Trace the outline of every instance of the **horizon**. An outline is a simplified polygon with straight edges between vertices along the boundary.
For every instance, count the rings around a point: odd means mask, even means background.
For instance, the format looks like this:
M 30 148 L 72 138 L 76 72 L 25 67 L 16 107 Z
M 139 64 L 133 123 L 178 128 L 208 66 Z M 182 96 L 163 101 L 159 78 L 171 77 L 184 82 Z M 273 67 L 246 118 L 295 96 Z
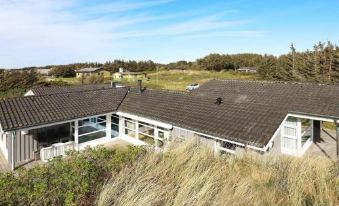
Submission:
M 228 54 L 249 53 L 279 55 L 288 53 L 291 42 L 299 52 L 311 49 L 315 43 L 330 41 L 335 44 L 339 43 L 339 15 L 336 10 L 339 6 L 339 1 L 318 1 L 310 2 L 306 0 L 277 2 L 267 0 L 256 2 L 246 0 L 225 2 L 220 0 L 216 0 L 212 3 L 189 0 L 185 1 L 171 0 L 114 1 L 102 0 L 93 1 L 85 0 L 62 0 L 58 1 L 48 0 L 16 0 L 10 1 L 0 0 L 0 68 L 16 68 L 53 65 L 65 65 L 80 62 L 95 62 L 102 63 L 116 59 L 143 61 L 151 60 L 157 63 L 165 64 L 182 60 L 192 61 L 212 53 Z

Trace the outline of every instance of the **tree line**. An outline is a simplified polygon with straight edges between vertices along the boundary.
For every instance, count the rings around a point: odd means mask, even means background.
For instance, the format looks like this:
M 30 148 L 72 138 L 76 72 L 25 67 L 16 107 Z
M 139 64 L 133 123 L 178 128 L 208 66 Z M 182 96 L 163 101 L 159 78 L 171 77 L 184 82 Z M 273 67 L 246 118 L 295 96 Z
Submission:
M 263 55 L 263 61 L 260 63 L 258 72 L 264 79 L 268 79 L 290 81 L 306 81 L 329 82 L 339 82 L 339 47 L 330 42 L 324 43 L 320 42 L 314 46 L 312 50 L 308 50 L 304 52 L 298 52 L 292 43 L 289 53 L 281 56 L 277 57 L 270 55 Z
M 256 67 L 259 75 L 264 79 L 269 80 L 292 81 L 304 81 L 327 82 L 339 82 L 339 47 L 330 42 L 325 43 L 319 42 L 310 50 L 300 52 L 291 44 L 289 53 L 278 56 L 268 55 L 252 54 L 248 53 L 228 55 L 229 54 L 210 54 L 193 62 L 180 61 L 175 63 L 171 63 L 167 65 L 167 69 L 197 69 L 213 71 L 233 71 L 241 67 Z
M 156 71 L 157 69 L 166 70 L 195 70 L 224 71 L 233 71 L 241 67 L 256 67 L 259 75 L 264 79 L 270 80 L 293 81 L 306 81 L 329 82 L 339 82 L 339 47 L 331 42 L 318 42 L 311 50 L 303 51 L 298 51 L 292 43 L 289 53 L 278 56 L 265 54 L 265 55 L 251 53 L 233 54 L 210 54 L 195 61 L 179 61 L 166 64 L 161 64 L 150 61 L 118 60 L 108 61 L 102 64 L 94 62 L 69 64 L 70 65 L 51 65 L 43 67 L 32 67 L 24 68 L 25 70 L 51 68 L 51 75 L 58 77 L 75 77 L 75 70 L 88 67 L 101 67 L 112 73 L 116 72 L 121 68 L 132 72 L 147 71 Z
M 101 67 L 108 71 L 112 73 L 119 71 L 119 68 L 122 68 L 131 72 L 150 71 L 155 71 L 157 66 L 157 64 L 150 60 L 146 61 L 137 61 L 131 60 L 127 61 L 121 60 L 114 60 L 112 61 L 108 61 L 103 64 L 101 63 L 78 63 L 66 65 L 55 65 L 36 68 L 34 69 L 43 69 L 52 68 L 49 74 L 50 75 L 58 77 L 75 77 L 76 71 L 79 69 L 91 67 Z

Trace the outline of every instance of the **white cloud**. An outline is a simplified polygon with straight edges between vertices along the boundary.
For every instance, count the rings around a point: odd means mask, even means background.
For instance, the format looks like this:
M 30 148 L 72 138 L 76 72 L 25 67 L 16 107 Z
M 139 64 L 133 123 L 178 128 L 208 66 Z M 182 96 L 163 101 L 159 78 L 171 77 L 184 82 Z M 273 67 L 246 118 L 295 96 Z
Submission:
M 68 63 L 82 61 L 104 61 L 119 55 L 121 50 L 126 48 L 135 49 L 129 40 L 134 38 L 170 36 L 175 37 L 180 36 L 197 38 L 204 33 L 212 35 L 229 35 L 233 30 L 233 35 L 255 34 L 257 31 L 237 31 L 233 29 L 248 24 L 248 20 L 226 20 L 225 15 L 238 12 L 234 10 L 230 10 L 211 15 L 193 15 L 180 12 L 156 15 L 142 10 L 145 8 L 149 8 L 171 3 L 174 0 L 142 1 L 120 1 L 113 3 L 82 7 L 80 0 L 0 0 L 0 67 L 19 67 L 23 66 Z M 106 13 L 120 14 L 112 16 L 102 15 Z M 150 26 L 150 22 L 157 22 L 157 24 Z M 176 21 L 165 21 L 174 19 Z
M 110 3 L 102 4 L 101 4 L 83 9 L 82 11 L 88 13 L 113 13 L 124 12 L 128 11 L 135 10 L 152 7 L 174 2 L 176 0 L 154 0 L 150 1 L 133 2 L 119 1 Z

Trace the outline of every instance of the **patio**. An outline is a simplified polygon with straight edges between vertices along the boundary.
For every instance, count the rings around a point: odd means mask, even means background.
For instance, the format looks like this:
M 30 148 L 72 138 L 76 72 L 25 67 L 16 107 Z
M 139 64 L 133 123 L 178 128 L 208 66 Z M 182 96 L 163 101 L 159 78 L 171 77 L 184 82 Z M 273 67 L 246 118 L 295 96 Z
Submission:
M 314 140 L 313 144 L 310 146 L 306 152 L 306 155 L 315 156 L 319 156 L 333 160 L 337 160 L 336 135 L 336 131 L 332 130 L 324 129 L 322 129 L 320 138 Z

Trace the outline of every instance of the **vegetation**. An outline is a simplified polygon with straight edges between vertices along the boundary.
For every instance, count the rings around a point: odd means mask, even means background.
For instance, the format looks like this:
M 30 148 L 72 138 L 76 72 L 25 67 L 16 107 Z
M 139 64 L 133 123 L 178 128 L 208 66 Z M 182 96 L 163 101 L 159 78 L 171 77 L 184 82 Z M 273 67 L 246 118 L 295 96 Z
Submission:
M 29 169 L 21 169 L 13 173 L 0 173 L 0 205 L 141 205 L 330 205 L 339 205 L 339 165 L 329 160 L 312 157 L 298 158 L 260 156 L 256 154 L 246 152 L 237 156 L 229 155 L 217 157 L 204 145 L 198 145 L 187 142 L 180 145 L 174 144 L 164 153 L 147 152 L 139 147 L 129 147 L 124 150 L 109 150 L 99 147 L 81 152 L 73 152 L 66 158 L 55 158 L 47 164 Z
M 82 82 L 86 84 L 99 84 L 104 83 L 104 77 L 102 76 L 96 76 L 92 75 L 88 77 L 82 79 Z
M 263 60 L 263 56 L 258 54 L 243 54 L 227 55 L 215 54 L 211 54 L 203 58 L 197 60 L 197 65 L 198 63 L 199 67 L 207 70 L 214 71 L 233 70 L 237 69 L 241 67 L 258 67 Z
M 222 54 L 211 54 L 192 62 L 184 61 L 180 61 L 167 64 L 159 64 L 152 61 L 131 61 L 117 60 L 109 61 L 103 64 L 99 63 L 80 63 L 65 65 L 54 65 L 38 68 L 52 68 L 51 74 L 55 76 L 52 80 L 65 81 L 69 84 L 94 83 L 103 83 L 104 79 L 91 77 L 87 79 L 78 79 L 74 78 L 75 70 L 86 67 L 102 67 L 111 72 L 117 72 L 121 67 L 130 71 L 148 71 L 148 80 L 144 84 L 150 88 L 158 88 L 174 90 L 184 90 L 187 85 L 191 83 L 203 83 L 211 79 L 241 79 L 248 80 L 257 79 L 287 81 L 309 81 L 335 83 L 339 83 L 339 47 L 330 42 L 324 43 L 320 42 L 314 46 L 313 50 L 309 50 L 304 52 L 298 52 L 292 43 L 290 53 L 278 56 L 254 54 L 249 53 L 228 55 Z M 30 67 L 22 70 L 12 71 L 0 70 L 0 98 L 22 95 L 24 91 L 42 81 L 32 69 L 39 67 Z M 233 71 L 241 67 L 257 67 L 258 75 L 238 73 Z M 135 84 L 132 82 L 124 82 L 128 84 Z M 51 81 L 53 83 L 61 83 Z
M 29 88 L 37 82 L 38 80 L 37 74 L 32 70 L 16 71 L 12 71 L 10 72 L 6 70 L 0 70 L 0 92 L 4 92 L 9 90 L 12 89 L 25 89 Z
M 281 80 L 292 81 L 306 81 L 329 82 L 339 82 L 339 47 L 334 45 L 330 41 L 326 44 L 320 42 L 314 46 L 313 50 L 304 52 L 298 52 L 292 44 L 290 48 L 291 50 L 288 54 L 277 57 L 269 55 L 265 55 L 259 67 L 259 74 L 265 79 Z
M 163 71 L 151 73 L 147 75 L 148 78 L 143 83 L 147 88 L 160 89 L 177 90 L 181 91 L 185 90 L 186 86 L 192 83 L 197 83 L 201 84 L 209 80 L 214 79 L 230 79 L 251 80 L 261 79 L 258 75 L 248 73 L 244 73 L 229 71 L 214 72 L 209 71 L 191 70 L 173 70 L 169 71 Z M 123 81 L 124 84 L 135 86 L 136 82 L 134 81 Z
M 246 153 L 239 156 L 226 156 L 222 158 L 215 158 L 213 152 L 203 147 L 189 143 L 178 147 L 174 146 L 167 152 L 163 154 L 155 153 L 147 153 L 138 163 L 126 167 L 114 176 L 107 182 L 97 200 L 97 204 L 101 206 L 112 205 L 296 205 L 324 205 L 333 206 L 339 204 L 339 165 L 332 161 L 314 158 L 263 157 L 256 154 Z
M 20 71 L 22 70 L 14 71 L 0 70 L 0 98 L 16 96 L 21 95 L 29 88 L 36 84 L 38 81 L 38 77 L 36 73 L 32 70 L 28 70 Z
M 119 68 L 124 68 L 124 69 L 132 72 L 149 71 L 155 71 L 156 69 L 157 64 L 150 60 L 146 61 L 135 61 L 131 60 L 127 61 L 121 60 L 116 60 L 112 61 L 109 61 L 103 64 L 103 68 L 113 73 L 114 72 L 118 72 L 119 70 Z
M 31 169 L 21 169 L 14 173 L 0 173 L 0 205 L 93 205 L 97 195 L 105 181 L 112 176 L 112 174 L 133 163 L 143 152 L 142 148 L 130 147 L 125 151 L 115 150 L 108 150 L 101 147 L 93 149 L 88 149 L 83 152 L 74 152 L 67 158 L 55 158 L 46 165 L 38 166 Z
M 56 67 L 52 68 L 50 72 L 49 71 L 49 75 L 57 77 L 62 77 L 66 78 L 70 77 L 74 77 L 76 76 L 76 72 L 75 71 L 72 67 L 66 66 L 58 66 L 60 67 Z

